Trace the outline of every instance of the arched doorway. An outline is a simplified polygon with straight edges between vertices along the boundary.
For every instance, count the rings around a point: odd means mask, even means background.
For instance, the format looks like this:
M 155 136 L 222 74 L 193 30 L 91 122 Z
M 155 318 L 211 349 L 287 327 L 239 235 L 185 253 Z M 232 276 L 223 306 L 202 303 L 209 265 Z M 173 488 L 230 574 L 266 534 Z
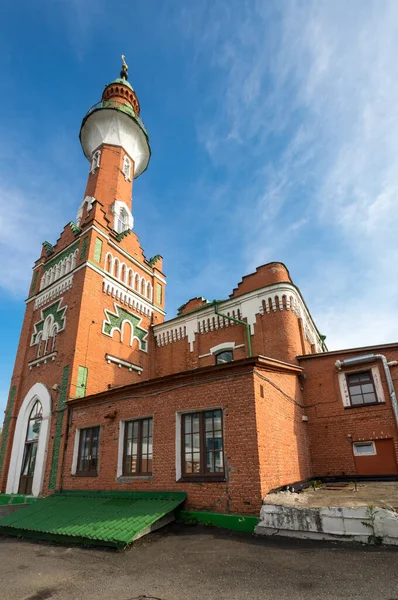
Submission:
M 25 445 L 20 479 L 18 493 L 30 495 L 32 492 L 32 487 L 36 461 L 37 451 L 42 419 L 42 406 L 39 400 L 36 400 L 29 417 L 25 441 Z
M 17 417 L 6 489 L 6 493 L 12 494 L 21 493 L 38 496 L 42 490 L 45 469 L 51 414 L 51 396 L 46 386 L 37 382 L 28 392 L 22 404 Z

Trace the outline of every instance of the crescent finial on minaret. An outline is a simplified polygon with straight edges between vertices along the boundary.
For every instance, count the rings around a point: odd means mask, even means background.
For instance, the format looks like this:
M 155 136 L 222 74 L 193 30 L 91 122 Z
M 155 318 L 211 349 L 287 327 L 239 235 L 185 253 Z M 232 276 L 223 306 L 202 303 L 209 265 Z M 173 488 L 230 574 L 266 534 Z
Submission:
M 128 79 L 128 66 L 125 60 L 125 55 L 122 54 L 121 56 L 122 60 L 122 70 L 120 74 L 122 79 L 123 78 Z

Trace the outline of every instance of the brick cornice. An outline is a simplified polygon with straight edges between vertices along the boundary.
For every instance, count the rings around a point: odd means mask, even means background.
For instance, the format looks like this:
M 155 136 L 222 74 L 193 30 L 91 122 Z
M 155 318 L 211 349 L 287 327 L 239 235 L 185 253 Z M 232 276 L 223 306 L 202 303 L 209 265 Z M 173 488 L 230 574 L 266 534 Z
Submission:
M 297 375 L 301 373 L 303 369 L 299 366 L 262 356 L 255 356 L 223 364 L 207 366 L 191 370 L 174 373 L 162 377 L 158 377 L 103 391 L 86 397 L 69 399 L 68 404 L 73 405 L 85 403 L 94 404 L 103 400 L 110 401 L 113 399 L 127 399 L 133 396 L 142 394 L 144 397 L 146 389 L 155 392 L 156 388 L 160 390 L 170 384 L 184 385 L 188 386 L 197 384 L 201 379 L 201 383 L 211 382 L 215 378 L 217 379 L 228 378 L 232 376 L 242 376 L 254 373 L 256 369 Z

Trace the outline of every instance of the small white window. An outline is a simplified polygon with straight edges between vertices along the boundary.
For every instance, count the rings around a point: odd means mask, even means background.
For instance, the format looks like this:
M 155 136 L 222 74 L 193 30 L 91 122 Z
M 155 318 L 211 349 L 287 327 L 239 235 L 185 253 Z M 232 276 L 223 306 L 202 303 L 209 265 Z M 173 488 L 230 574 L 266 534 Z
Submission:
M 371 441 L 369 442 L 358 442 L 353 444 L 354 455 L 357 456 L 368 456 L 375 455 L 377 454 L 375 444 L 375 443 Z
M 131 181 L 131 162 L 128 156 L 125 155 L 123 161 L 123 165 L 122 172 L 124 176 L 125 180 L 127 180 Z
M 127 212 L 124 208 L 121 208 L 118 214 L 116 215 L 115 220 L 115 229 L 118 233 L 122 233 L 127 230 L 129 229 L 129 216 Z
M 101 152 L 102 151 L 98 150 L 93 153 L 91 167 L 91 171 L 92 173 L 96 171 L 99 168 L 100 164 L 100 160 Z

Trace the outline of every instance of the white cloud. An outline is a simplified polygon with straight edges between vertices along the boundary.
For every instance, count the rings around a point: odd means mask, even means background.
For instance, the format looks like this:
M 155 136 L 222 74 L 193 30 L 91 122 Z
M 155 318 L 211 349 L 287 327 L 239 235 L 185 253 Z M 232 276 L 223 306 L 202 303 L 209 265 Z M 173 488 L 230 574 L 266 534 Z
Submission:
M 329 346 L 336 347 L 388 342 L 398 339 L 398 321 L 396 317 L 398 286 L 394 280 L 398 253 L 397 235 L 398 225 L 398 85 L 395 60 L 398 53 L 398 4 L 393 0 L 361 2 L 322 1 L 270 3 L 265 0 L 238 6 L 223 2 L 224 22 L 222 28 L 215 26 L 211 8 L 207 5 L 209 30 L 204 39 L 198 31 L 197 43 L 203 54 L 209 56 L 218 77 L 209 90 L 210 98 L 223 98 L 215 103 L 204 128 L 201 115 L 200 138 L 215 165 L 226 166 L 231 188 L 237 187 L 233 169 L 241 167 L 251 208 L 242 219 L 245 206 L 238 201 L 234 207 L 237 220 L 242 223 L 242 255 L 249 269 L 266 260 L 277 259 L 276 253 L 299 273 L 299 284 L 321 329 L 328 334 Z

